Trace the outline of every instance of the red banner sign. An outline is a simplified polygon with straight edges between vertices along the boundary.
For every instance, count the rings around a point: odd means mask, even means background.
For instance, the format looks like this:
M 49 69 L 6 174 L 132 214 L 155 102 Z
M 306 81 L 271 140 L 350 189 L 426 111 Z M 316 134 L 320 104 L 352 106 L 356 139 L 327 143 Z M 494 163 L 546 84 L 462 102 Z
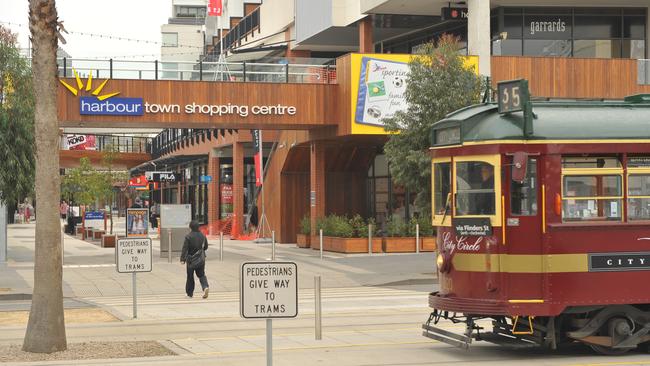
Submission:
M 221 16 L 223 11 L 222 0 L 209 0 L 208 5 L 208 16 Z

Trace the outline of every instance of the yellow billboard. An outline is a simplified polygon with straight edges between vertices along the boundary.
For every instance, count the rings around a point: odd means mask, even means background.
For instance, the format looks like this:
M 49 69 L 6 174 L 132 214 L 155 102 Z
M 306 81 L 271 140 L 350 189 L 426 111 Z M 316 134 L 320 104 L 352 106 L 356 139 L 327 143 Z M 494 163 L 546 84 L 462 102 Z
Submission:
M 406 87 L 406 82 L 409 70 L 407 65 L 413 55 L 399 54 L 351 54 L 351 134 L 385 134 L 383 119 L 393 116 L 395 112 L 405 110 L 407 106 L 404 94 Z M 465 56 L 465 63 L 468 68 L 473 68 L 478 75 L 478 56 Z

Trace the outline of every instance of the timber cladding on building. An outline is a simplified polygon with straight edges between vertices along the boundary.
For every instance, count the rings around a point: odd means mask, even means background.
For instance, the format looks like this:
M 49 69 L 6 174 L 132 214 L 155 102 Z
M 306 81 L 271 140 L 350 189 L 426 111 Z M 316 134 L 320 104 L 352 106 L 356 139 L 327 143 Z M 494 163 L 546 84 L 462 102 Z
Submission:
M 83 114 L 83 101 L 69 92 L 63 85 L 59 85 L 58 104 L 58 114 L 61 127 L 113 127 L 196 128 L 287 129 L 309 129 L 336 124 L 338 85 L 330 84 L 255 83 L 155 80 L 132 80 L 114 79 L 109 81 L 105 90 L 120 93 L 117 97 L 132 98 L 141 98 L 142 111 L 141 115 L 107 115 Z M 111 97 L 103 101 L 97 101 L 96 108 L 105 108 L 102 104 L 111 101 Z M 67 84 L 74 84 L 76 79 L 66 79 Z

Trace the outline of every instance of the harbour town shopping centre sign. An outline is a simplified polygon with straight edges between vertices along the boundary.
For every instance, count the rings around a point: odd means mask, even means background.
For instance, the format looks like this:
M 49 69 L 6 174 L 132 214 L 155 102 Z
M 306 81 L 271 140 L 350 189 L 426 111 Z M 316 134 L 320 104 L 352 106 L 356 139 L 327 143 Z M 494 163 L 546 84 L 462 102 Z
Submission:
M 246 117 L 250 115 L 296 115 L 296 106 L 278 105 L 238 105 L 229 103 L 225 104 L 198 104 L 194 102 L 182 106 L 178 104 L 159 104 L 146 102 L 141 98 L 114 97 L 121 92 L 115 92 L 108 94 L 99 95 L 108 81 L 108 79 L 103 82 L 90 94 L 94 95 L 79 98 L 79 115 L 86 115 L 136 116 L 147 114 L 169 113 L 176 114 L 182 113 L 189 114 L 194 114 L 198 113 L 213 116 L 237 115 L 241 117 Z M 74 96 L 78 95 L 79 91 L 83 90 L 83 84 L 77 72 L 73 70 L 78 89 L 63 80 L 59 80 Z M 86 81 L 85 91 L 92 91 L 92 75 Z
M 214 128 L 306 129 L 336 124 L 337 108 L 336 97 L 337 85 L 317 84 L 213 82 L 158 80 L 131 80 L 117 79 L 94 81 L 91 76 L 83 81 L 75 72 L 75 78 L 61 79 L 58 95 L 58 110 L 59 122 L 62 127 L 101 127 Z
M 151 104 L 144 102 L 142 98 L 114 98 L 101 101 L 96 98 L 88 97 L 80 97 L 79 112 L 82 115 L 138 115 L 164 113 L 180 114 L 178 113 L 193 114 L 197 113 L 215 116 L 237 115 L 241 117 L 246 117 L 250 115 L 296 115 L 296 106 L 272 105 L 259 106 L 257 105 L 250 106 L 246 105 L 233 105 L 229 103 L 225 105 L 211 104 L 201 104 L 193 103 L 182 106 L 178 104 Z

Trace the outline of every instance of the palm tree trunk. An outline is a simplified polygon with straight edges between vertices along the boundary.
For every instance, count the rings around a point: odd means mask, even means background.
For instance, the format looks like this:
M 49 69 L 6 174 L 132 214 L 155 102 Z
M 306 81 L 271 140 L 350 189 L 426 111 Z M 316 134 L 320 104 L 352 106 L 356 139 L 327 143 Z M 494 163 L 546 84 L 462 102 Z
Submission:
M 62 288 L 62 264 L 58 205 L 60 194 L 58 123 L 56 99 L 57 93 L 57 67 L 56 62 L 57 40 L 57 12 L 54 0 L 29 0 L 30 17 L 29 21 L 34 55 L 32 65 L 35 99 L 35 136 L 36 160 L 35 188 L 37 208 L 34 278 L 34 289 L 29 319 L 22 349 L 27 352 L 50 353 L 65 350 L 67 346 L 64 319 Z

